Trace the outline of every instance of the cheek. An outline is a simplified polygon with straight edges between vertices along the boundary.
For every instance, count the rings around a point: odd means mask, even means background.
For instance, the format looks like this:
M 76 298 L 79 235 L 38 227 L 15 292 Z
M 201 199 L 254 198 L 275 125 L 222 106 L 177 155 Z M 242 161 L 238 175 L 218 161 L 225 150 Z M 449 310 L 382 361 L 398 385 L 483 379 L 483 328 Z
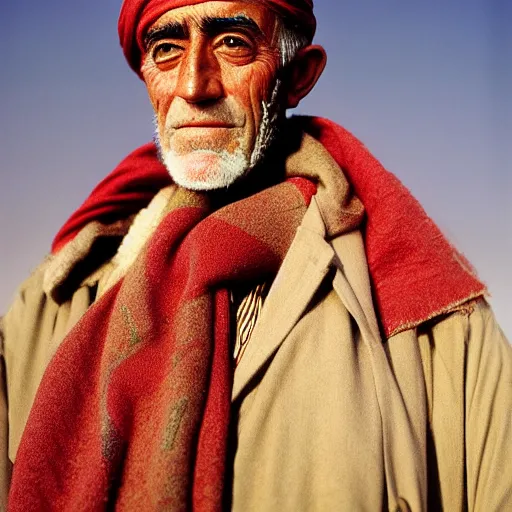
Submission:
M 263 101 L 268 101 L 271 92 L 275 83 L 277 65 L 274 59 L 269 58 L 264 60 L 259 60 L 248 66 L 232 69 L 227 73 L 223 73 L 223 82 L 227 95 L 234 97 L 237 101 L 254 120 L 256 125 L 258 125 L 261 117 L 261 105 Z
M 163 126 L 165 122 L 166 116 L 173 98 L 174 83 L 173 78 L 169 72 L 163 72 L 153 65 L 145 65 L 141 69 L 151 103 L 158 119 L 159 126 Z
M 236 93 L 245 107 L 251 109 L 254 116 L 259 118 L 261 113 L 261 102 L 270 100 L 270 95 L 275 83 L 277 71 L 279 64 L 279 56 L 274 53 L 269 52 L 258 56 L 257 60 L 250 65 L 239 69 L 239 72 L 233 81 L 237 83 Z

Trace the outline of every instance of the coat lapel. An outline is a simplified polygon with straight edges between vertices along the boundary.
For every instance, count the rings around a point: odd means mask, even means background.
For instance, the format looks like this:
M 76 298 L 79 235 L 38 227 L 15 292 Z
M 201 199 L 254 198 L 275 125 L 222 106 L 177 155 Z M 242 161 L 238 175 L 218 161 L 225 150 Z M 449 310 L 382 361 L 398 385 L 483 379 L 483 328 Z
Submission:
M 265 303 L 246 350 L 235 371 L 234 378 L 232 400 L 236 400 L 253 377 L 276 351 L 302 315 L 329 269 L 334 255 L 334 249 L 324 240 L 325 228 L 315 198 L 313 198 L 301 224 L 268 294 Z

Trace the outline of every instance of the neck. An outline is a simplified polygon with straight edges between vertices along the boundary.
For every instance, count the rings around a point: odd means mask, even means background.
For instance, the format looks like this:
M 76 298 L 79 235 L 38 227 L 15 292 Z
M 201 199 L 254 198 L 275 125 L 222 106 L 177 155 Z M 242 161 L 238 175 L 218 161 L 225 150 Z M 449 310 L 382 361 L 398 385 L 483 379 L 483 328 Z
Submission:
M 274 142 L 270 145 L 262 159 L 242 178 L 226 188 L 210 191 L 208 193 L 213 209 L 217 209 L 230 203 L 243 199 L 284 181 L 286 174 L 286 161 L 289 156 L 298 150 L 300 143 L 300 136 L 296 130 L 292 130 L 291 123 L 285 121 L 277 133 Z

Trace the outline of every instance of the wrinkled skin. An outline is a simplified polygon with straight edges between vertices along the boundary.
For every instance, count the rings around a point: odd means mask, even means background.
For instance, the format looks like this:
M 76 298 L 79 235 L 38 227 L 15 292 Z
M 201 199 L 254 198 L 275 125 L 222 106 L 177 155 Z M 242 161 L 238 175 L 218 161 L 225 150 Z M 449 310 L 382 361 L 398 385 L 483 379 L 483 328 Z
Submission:
M 267 102 L 275 84 L 280 62 L 279 50 L 276 45 L 276 19 L 273 13 L 260 4 L 215 1 L 170 10 L 158 19 L 147 32 L 155 37 L 149 42 L 142 66 L 142 72 L 155 113 L 161 149 L 165 163 L 170 152 L 174 155 L 169 171 L 176 182 L 188 188 L 209 189 L 227 186 L 244 174 L 248 168 L 262 118 L 262 103 Z M 234 18 L 242 16 L 253 21 L 256 27 L 228 26 L 206 33 L 201 28 L 208 18 Z M 158 30 L 170 23 L 177 23 L 183 26 L 185 34 L 171 34 L 178 37 L 170 37 L 165 33 L 160 34 Z

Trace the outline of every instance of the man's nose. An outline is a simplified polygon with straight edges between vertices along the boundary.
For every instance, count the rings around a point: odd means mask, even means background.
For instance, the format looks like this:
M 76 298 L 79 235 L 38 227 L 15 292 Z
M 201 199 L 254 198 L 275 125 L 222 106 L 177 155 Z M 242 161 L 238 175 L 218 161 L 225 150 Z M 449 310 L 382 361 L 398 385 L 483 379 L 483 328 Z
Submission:
M 198 103 L 208 101 L 217 100 L 223 97 L 223 88 L 219 64 L 214 55 L 201 45 L 197 44 L 190 47 L 184 57 L 180 67 L 176 95 L 181 98 L 190 103 Z

